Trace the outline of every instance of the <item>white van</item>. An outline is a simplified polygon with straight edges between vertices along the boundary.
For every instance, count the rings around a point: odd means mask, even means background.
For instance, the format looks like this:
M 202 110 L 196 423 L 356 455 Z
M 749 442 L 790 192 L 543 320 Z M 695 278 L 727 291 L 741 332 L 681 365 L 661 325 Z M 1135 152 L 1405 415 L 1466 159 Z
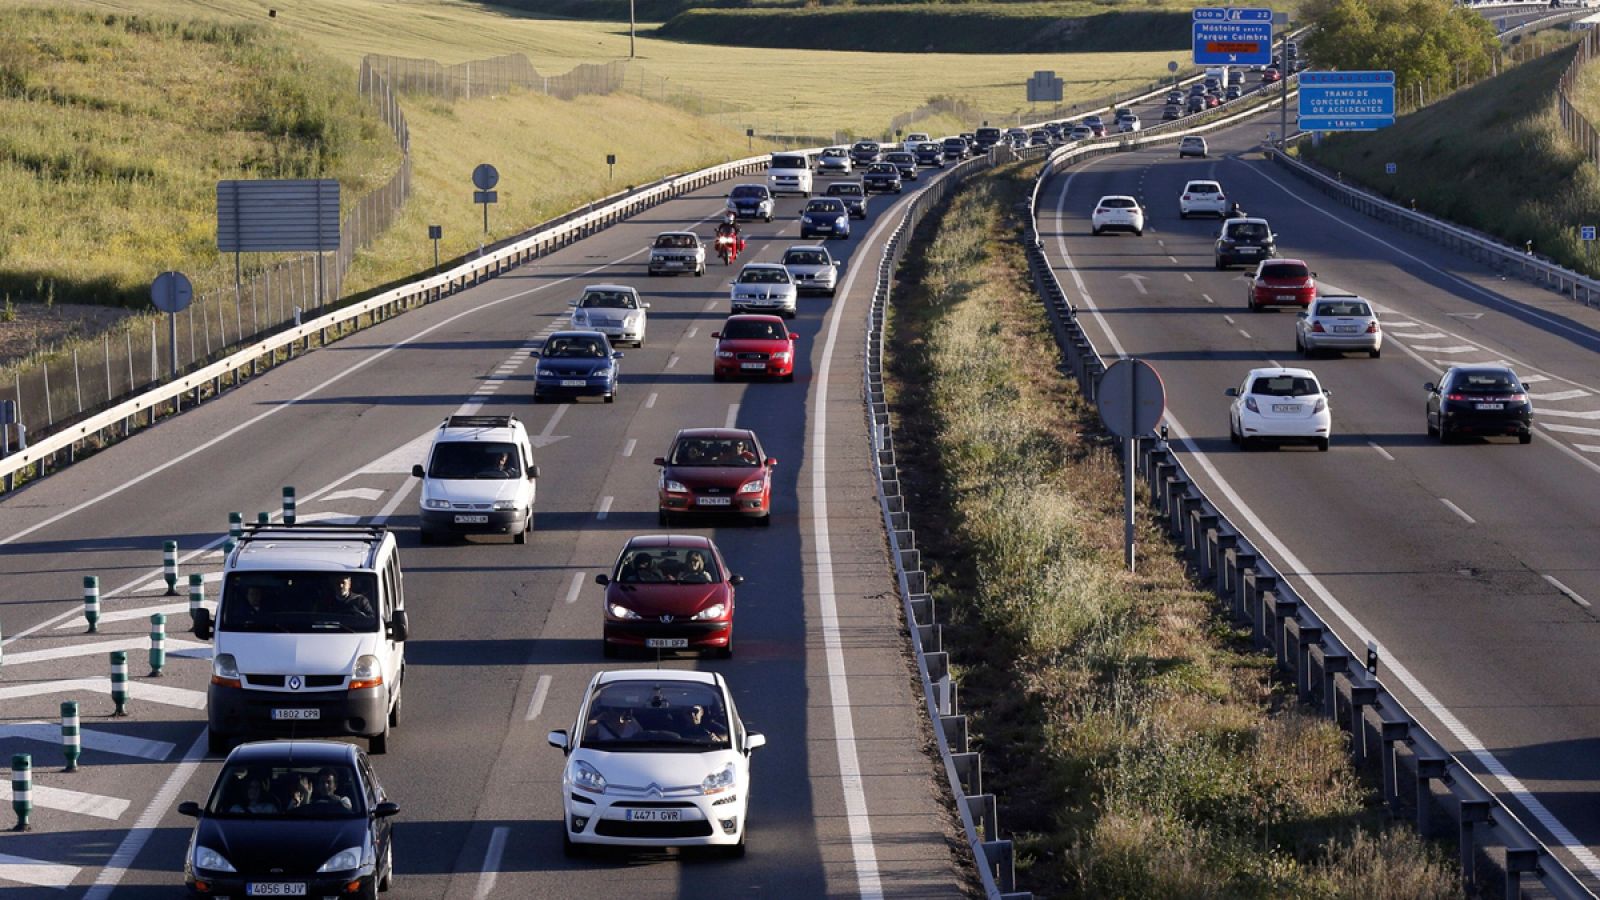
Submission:
M 1238 83 L 1236 79 L 1233 78 L 1232 71 L 1229 67 L 1224 66 L 1222 67 L 1213 67 L 1205 69 L 1205 78 L 1209 79 L 1216 78 L 1220 88 L 1224 93 L 1230 87 Z
M 207 695 L 208 743 L 211 753 L 225 756 L 233 742 L 258 736 L 294 738 L 340 736 L 366 737 L 370 754 L 385 754 L 390 728 L 400 724 L 405 642 L 408 636 L 402 578 L 395 537 L 383 526 L 311 524 L 246 526 L 244 535 L 226 561 L 215 620 L 202 608 L 192 631 L 202 640 L 213 640 L 213 672 Z
M 525 544 L 532 527 L 539 467 L 533 464 L 530 440 L 523 424 L 512 415 L 451 415 L 436 429 L 426 464 L 413 465 L 412 476 L 422 479 L 419 542 L 430 545 L 439 535 L 480 534 L 508 534 L 516 544 Z M 622 328 L 586 322 L 582 328 L 605 331 L 620 339 Z M 636 294 L 631 287 L 602 285 L 585 288 L 586 292 L 605 289 Z M 644 334 L 642 322 L 634 325 L 641 347 Z
M 798 193 L 809 199 L 813 190 L 813 174 L 807 156 L 802 153 L 773 153 L 770 159 L 767 185 L 770 192 L 775 196 L 781 193 Z

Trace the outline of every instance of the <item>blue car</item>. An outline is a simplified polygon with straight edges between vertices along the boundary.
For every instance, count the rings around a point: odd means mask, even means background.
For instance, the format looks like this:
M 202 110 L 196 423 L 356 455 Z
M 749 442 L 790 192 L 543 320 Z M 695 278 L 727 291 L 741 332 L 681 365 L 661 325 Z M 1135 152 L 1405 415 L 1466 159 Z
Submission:
M 606 403 L 615 402 L 619 370 L 616 361 L 624 356 L 622 352 L 613 350 L 605 335 L 597 331 L 560 331 L 550 335 L 541 349 L 534 351 L 529 355 L 539 359 L 534 391 L 534 402 L 541 402 L 549 397 L 603 396 Z
M 850 216 L 843 200 L 835 197 L 825 197 L 810 200 L 804 208 L 801 215 L 800 230 L 801 239 L 805 239 L 817 236 L 829 238 L 849 238 L 851 230 Z

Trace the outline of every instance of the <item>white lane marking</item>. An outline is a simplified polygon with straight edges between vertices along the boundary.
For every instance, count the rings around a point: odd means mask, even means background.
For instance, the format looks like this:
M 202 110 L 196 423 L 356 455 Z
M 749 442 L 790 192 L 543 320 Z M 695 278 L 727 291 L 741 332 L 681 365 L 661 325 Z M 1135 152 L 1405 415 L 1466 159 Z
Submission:
M 710 300 L 705 307 L 705 311 L 714 311 L 717 307 L 720 301 L 716 300 Z
M 1435 332 L 1417 333 L 1408 332 L 1396 336 L 1407 340 L 1436 340 L 1448 337 L 1449 336 L 1441 332 Z M 1384 322 L 1382 326 L 1390 328 L 1397 327 L 1403 323 L 1396 323 Z M 1413 326 L 1420 327 L 1419 323 L 1404 323 L 1402 324 Z
M 131 473 L 115 486 L 21 530 L 0 538 L 0 546 L 11 543 L 144 482 L 155 476 L 200 454 L 278 413 L 295 406 L 312 396 L 394 352 L 469 315 L 588 276 L 647 252 L 642 249 L 600 266 L 494 300 L 485 301 L 420 330 L 354 363 L 317 384 L 218 434 L 214 437 L 160 464 L 136 473 Z
M 33 784 L 31 789 L 32 799 L 35 806 L 115 821 L 120 818 L 130 805 L 130 801 L 115 797 Z
M 1600 428 L 1578 426 L 1558 424 L 1542 424 L 1538 427 L 1548 431 L 1562 433 L 1577 434 L 1587 436 L 1600 436 Z
M 1575 444 L 1574 446 L 1577 450 L 1590 453 L 1600 453 L 1600 446 L 1583 444 Z
M 420 479 L 409 477 L 393 492 L 391 497 L 372 519 L 372 524 L 381 523 L 386 521 L 409 495 L 414 486 L 420 483 Z
M 1412 345 L 1413 349 L 1423 353 L 1431 353 L 1454 354 L 1483 352 L 1484 348 L 1472 345 L 1429 346 L 1419 345 Z
M 1476 520 L 1455 503 L 1446 498 L 1439 498 L 1441 503 L 1469 524 L 1476 524 Z
M 545 674 L 538 677 L 529 705 L 525 714 L 525 721 L 534 721 L 540 714 L 546 701 L 552 679 L 550 675 Z
M 36 650 L 6 653 L 3 661 L 7 667 L 31 663 L 85 656 L 91 656 L 118 651 L 140 651 L 148 649 L 150 639 L 147 633 L 138 636 L 87 643 L 81 643 Z M 164 646 L 169 653 L 184 650 L 208 648 L 209 644 L 167 636 Z M 130 652 L 130 666 L 136 666 L 135 655 Z
M 168 815 L 175 805 L 178 793 L 182 791 L 204 757 L 206 734 L 202 731 L 185 753 L 181 762 L 176 766 L 96 877 L 94 884 L 84 893 L 84 900 L 108 900 L 164 817 Z
M 542 449 L 564 438 L 566 436 L 555 436 L 554 430 L 569 408 L 569 404 L 561 404 L 556 408 L 540 433 L 529 439 L 534 449 Z
M 1542 577 L 1560 592 L 1579 605 L 1585 608 L 1590 608 L 1591 604 L 1585 599 L 1553 576 L 1545 573 Z
M 1530 399 L 1548 402 L 1556 402 L 1592 396 L 1591 392 L 1579 389 L 1541 393 L 1528 393 Z
M 1186 272 L 1182 273 L 1184 278 L 1189 282 L 1193 283 L 1194 281 L 1193 276 Z
M 730 429 L 735 427 L 741 404 L 735 403 L 729 405 L 724 427 Z
M 1401 320 L 1397 321 L 1390 321 L 1386 319 L 1382 324 L 1384 328 L 1417 328 L 1424 327 L 1421 323 L 1410 321 Z M 1393 311 L 1388 309 L 1383 309 L 1384 314 Z M 1421 335 L 1406 335 L 1409 337 L 1421 337 Z
M 352 488 L 331 493 L 321 498 L 323 502 L 331 503 L 339 500 L 354 499 L 365 501 L 375 501 L 382 497 L 384 492 L 378 489 L 366 488 Z
M 1525 385 L 1550 381 L 1551 379 L 1543 375 L 1533 374 L 1524 376 L 1519 374 L 1519 380 Z
M 307 524 L 318 522 L 353 525 L 359 523 L 361 517 L 353 514 L 323 511 L 308 513 L 297 515 L 297 524 Z
M 1214 304 L 1215 300 L 1207 294 L 1203 293 L 1201 295 L 1204 300 L 1208 303 Z
M 611 496 L 604 496 L 601 501 L 597 513 L 597 520 L 605 520 L 609 514 L 614 498 Z
M 0 687 L 0 700 L 8 700 L 26 697 L 34 697 L 66 692 L 76 692 L 82 694 L 110 695 L 110 676 L 80 678 L 46 681 Z M 129 680 L 127 687 L 131 700 L 157 703 L 192 709 L 206 709 L 206 692 L 182 688 L 158 686 L 138 680 Z
M 1228 315 L 1224 315 L 1224 320 L 1230 325 L 1237 325 L 1233 317 Z
M 651 392 L 648 396 L 644 405 L 644 408 L 654 408 L 658 395 L 656 392 Z
M 1376 451 L 1386 459 L 1390 461 L 1394 461 L 1395 457 L 1377 443 L 1369 441 L 1368 444 Z
M 80 728 L 80 744 L 83 749 L 136 757 L 163 762 L 171 753 L 176 745 L 166 742 L 139 738 L 93 728 Z M 0 725 L 0 739 L 31 740 L 59 745 L 61 737 L 59 722 L 27 721 Z
M 431 429 L 359 469 L 358 474 L 375 474 L 410 473 L 414 464 L 426 462 L 436 429 Z
M 623 457 L 631 457 L 637 444 L 637 439 L 630 439 L 625 444 L 622 453 Z
M 75 866 L 56 864 L 14 855 L 0 854 L 0 880 L 16 882 L 36 887 L 66 890 L 76 878 L 81 869 Z
M 1169 255 L 1168 258 L 1171 263 L 1176 264 L 1179 262 L 1175 257 Z
M 670 356 L 665 368 L 670 369 L 675 368 L 679 360 L 679 356 L 675 354 Z
M 1503 787 L 1519 803 L 1545 827 L 1561 848 L 1572 854 L 1592 874 L 1600 876 L 1600 859 L 1567 828 L 1467 727 L 1416 678 L 1397 656 L 1386 656 L 1386 667 L 1407 689 Z M 1358 647 L 1376 639 L 1291 550 L 1268 527 L 1219 472 L 1169 409 L 1165 418 L 1172 432 L 1232 506 L 1286 567 L 1281 574 L 1297 576 L 1321 603 L 1326 614 L 1350 632 Z M 1085 293 L 1086 305 L 1120 356 L 1122 352 L 1114 333 Z M 1093 161 L 1069 175 L 1058 198 L 1057 217 L 1064 214 L 1067 193 L 1074 175 L 1092 165 Z M 1583 458 L 1560 442 L 1551 442 L 1577 460 Z M 1301 203 L 1339 222 L 1338 218 L 1301 199 Z M 1420 264 L 1449 275 L 1409 254 L 1404 254 Z M 1064 239 L 1057 237 L 1065 258 Z M 1592 468 L 1600 470 L 1593 462 L 1582 460 Z
M 161 613 L 170 617 L 174 615 L 185 613 L 188 608 L 188 600 L 110 612 L 101 611 L 98 622 L 101 626 L 111 622 L 138 619 L 148 620 L 150 614 Z M 85 627 L 81 622 L 68 621 L 55 626 L 55 630 L 62 630 L 70 628 L 81 630 Z M 220 581 L 220 576 L 224 573 L 220 572 L 206 573 L 207 581 Z M 9 653 L 3 661 L 7 663 L 13 662 L 13 658 Z M 214 597 L 213 602 L 205 605 L 214 606 Z
M 686 338 L 691 339 L 697 337 L 698 331 L 698 327 L 696 326 L 688 329 L 685 336 Z
M 509 826 L 495 826 L 492 831 L 475 893 L 476 900 L 484 900 L 492 895 L 500 867 L 509 830 Z
M 1252 339 L 1250 333 L 1242 329 L 1239 329 L 1239 333 L 1246 339 Z
M 565 603 L 571 605 L 577 601 L 585 576 L 585 572 L 580 571 L 574 573 L 565 598 Z

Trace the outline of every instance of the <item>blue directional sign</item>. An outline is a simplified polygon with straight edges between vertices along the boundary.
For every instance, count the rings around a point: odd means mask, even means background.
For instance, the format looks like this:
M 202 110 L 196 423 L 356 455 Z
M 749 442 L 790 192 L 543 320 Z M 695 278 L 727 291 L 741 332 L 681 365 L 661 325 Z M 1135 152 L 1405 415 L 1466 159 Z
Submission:
M 1272 22 L 1272 9 L 1229 8 L 1198 8 L 1193 10 L 1192 37 L 1194 61 L 1198 65 L 1265 65 L 1271 61 Z
M 1306 72 L 1300 74 L 1298 119 L 1300 128 L 1305 131 L 1359 131 L 1380 129 L 1394 124 L 1395 106 L 1395 79 L 1393 71 Z
M 1580 230 L 1581 240 L 1588 242 L 1596 240 L 1596 226 L 1581 226 Z M 1 416 L 0 421 L 4 421 Z

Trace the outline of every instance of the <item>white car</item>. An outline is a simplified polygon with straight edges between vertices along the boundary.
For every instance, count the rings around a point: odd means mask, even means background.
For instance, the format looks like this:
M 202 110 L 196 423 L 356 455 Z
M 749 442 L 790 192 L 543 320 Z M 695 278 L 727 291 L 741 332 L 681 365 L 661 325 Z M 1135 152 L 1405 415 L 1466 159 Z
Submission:
M 1110 195 L 1101 198 L 1097 204 L 1091 218 L 1092 234 L 1097 236 L 1105 232 L 1114 230 L 1129 231 L 1141 237 L 1145 226 L 1145 213 L 1134 197 L 1123 195 Z
M 770 158 L 767 179 L 767 187 L 774 196 L 780 193 L 793 193 L 809 198 L 813 190 L 813 174 L 808 158 L 804 153 L 792 152 L 773 153 Z
M 1191 156 L 1197 156 L 1203 158 L 1208 157 L 1208 146 L 1206 140 L 1202 137 L 1190 135 L 1182 138 L 1179 145 L 1179 159 Z
M 567 755 L 560 789 L 563 814 L 563 848 L 568 856 L 579 856 L 592 844 L 645 848 L 674 847 L 713 847 L 729 857 L 742 857 L 745 852 L 752 753 L 766 744 L 763 734 L 746 732 L 722 675 L 708 671 L 647 669 L 600 672 L 591 679 L 572 729 L 551 731 L 546 740 Z
M 795 284 L 798 291 L 816 291 L 834 297 L 837 285 L 839 261 L 833 259 L 826 247 L 819 245 L 796 245 L 786 249 L 782 262 Z
M 1372 358 L 1380 358 L 1384 334 L 1372 305 L 1365 298 L 1349 294 L 1321 294 L 1314 299 L 1309 308 L 1299 314 L 1296 321 L 1296 351 L 1309 357 L 1321 351 L 1330 351 L 1340 354 L 1351 351 L 1366 352 Z
M 582 297 L 568 302 L 573 308 L 570 315 L 571 329 L 597 331 L 606 335 L 613 345 L 631 343 L 640 348 L 644 346 L 647 336 L 647 314 L 650 304 L 642 301 L 636 289 L 630 286 L 615 284 L 598 284 L 585 287 Z
M 1131 133 L 1140 131 L 1142 127 L 1141 121 L 1137 115 L 1130 113 L 1117 119 L 1116 124 L 1120 133 Z
M 751 312 L 777 313 L 787 318 L 794 318 L 797 312 L 797 289 L 785 266 L 773 263 L 750 263 L 743 266 L 737 278 L 731 285 L 731 309 L 732 313 Z
M 917 144 L 930 141 L 931 139 L 927 133 L 914 132 L 906 135 L 902 144 L 902 149 L 908 151 L 913 151 Z
M 831 147 L 822 150 L 818 158 L 817 165 L 818 174 L 835 174 L 848 175 L 853 173 L 853 163 L 850 157 L 848 147 Z
M 706 268 L 706 247 L 694 232 L 676 232 L 665 232 L 658 234 L 651 248 L 647 271 L 649 276 L 671 273 L 691 272 L 697 276 L 704 276 Z
M 422 479 L 420 503 L 420 542 L 429 545 L 441 534 L 511 534 L 515 543 L 525 544 L 532 529 L 539 468 L 534 464 L 529 437 L 522 422 L 510 415 L 454 415 L 447 418 L 435 432 L 425 463 L 413 466 L 412 476 Z
M 1069 140 L 1074 141 L 1079 141 L 1092 139 L 1094 135 L 1093 129 L 1086 125 L 1080 124 L 1072 127 L 1069 133 Z
M 1228 200 L 1219 183 L 1215 181 L 1203 180 L 1192 180 L 1187 183 L 1179 197 L 1180 218 L 1187 218 L 1191 215 L 1200 214 L 1213 214 L 1219 216 L 1226 216 L 1228 209 Z
M 1330 392 L 1322 387 L 1310 370 L 1293 368 L 1260 368 L 1251 370 L 1238 388 L 1227 388 L 1226 395 L 1234 398 L 1229 411 L 1230 440 L 1245 450 L 1253 450 L 1261 441 L 1284 442 L 1296 441 L 1313 443 L 1320 451 L 1328 451 L 1331 432 Z

